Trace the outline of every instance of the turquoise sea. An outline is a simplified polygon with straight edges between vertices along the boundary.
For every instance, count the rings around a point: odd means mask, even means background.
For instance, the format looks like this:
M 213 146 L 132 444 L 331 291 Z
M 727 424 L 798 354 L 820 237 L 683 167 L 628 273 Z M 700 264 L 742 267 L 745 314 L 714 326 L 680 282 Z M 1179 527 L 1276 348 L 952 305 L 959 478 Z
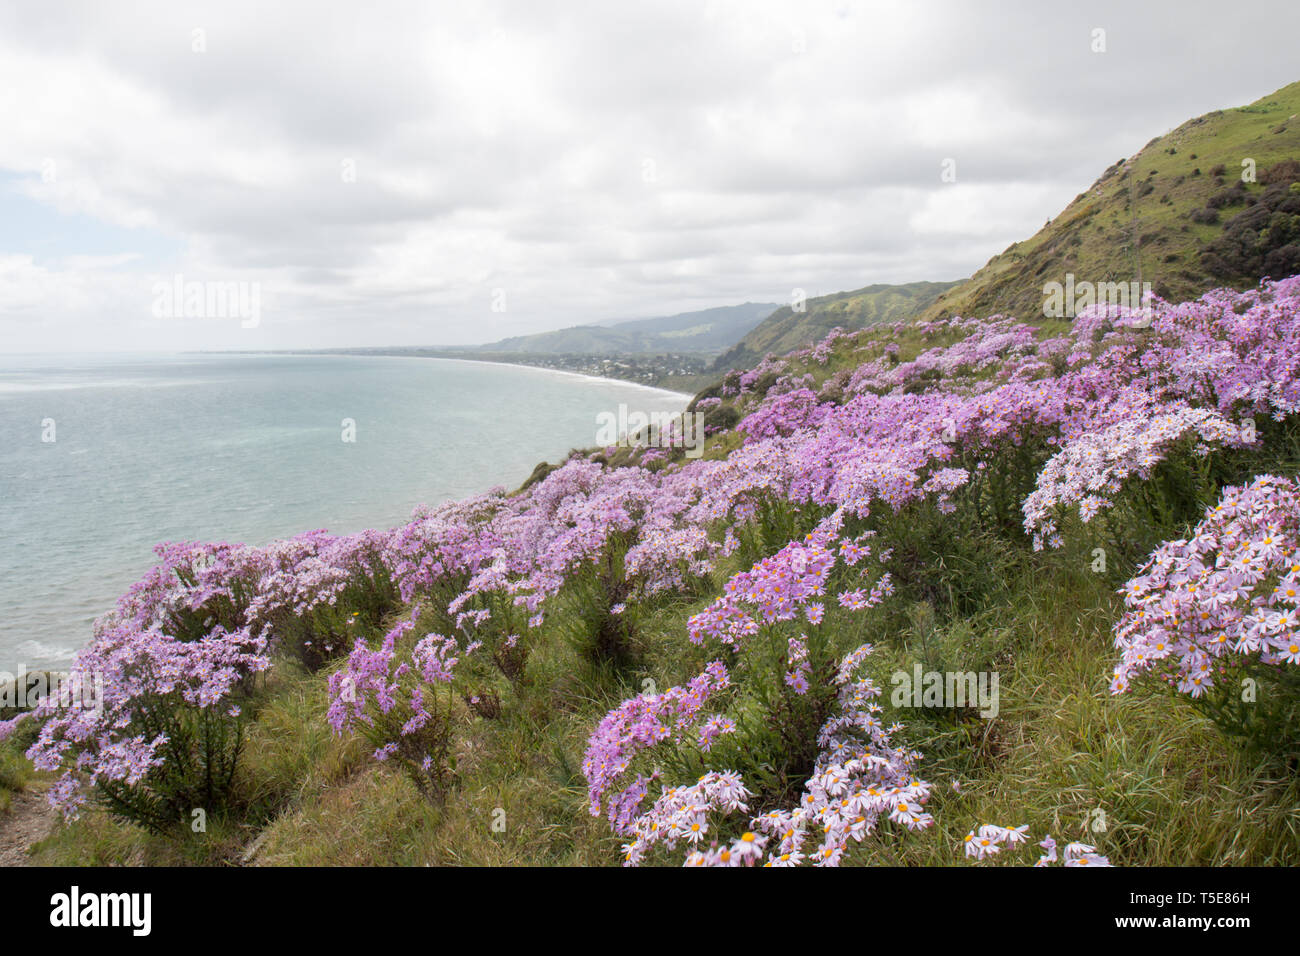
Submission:
M 683 410 L 688 396 L 624 383 L 525 367 L 421 358 L 321 355 L 138 354 L 0 356 L 0 671 L 66 666 L 91 634 L 92 621 L 152 564 L 152 545 L 165 540 L 222 540 L 259 544 L 319 527 L 342 533 L 402 523 L 418 503 L 434 504 L 501 486 L 518 487 L 539 461 L 561 459 L 571 448 L 594 446 L 600 412 Z M 344 441 L 345 418 L 354 422 L 355 442 Z

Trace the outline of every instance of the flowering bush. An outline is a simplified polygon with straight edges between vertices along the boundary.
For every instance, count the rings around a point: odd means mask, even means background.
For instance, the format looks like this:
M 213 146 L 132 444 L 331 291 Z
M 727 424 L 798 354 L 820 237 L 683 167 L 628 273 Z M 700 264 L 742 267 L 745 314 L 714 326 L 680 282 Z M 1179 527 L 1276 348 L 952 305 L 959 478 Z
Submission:
M 870 567 L 871 546 L 863 539 L 837 540 L 829 530 L 818 530 L 730 578 L 722 596 L 688 622 L 689 638 L 733 658 L 731 669 L 719 659 L 686 686 L 631 699 L 608 714 L 592 736 L 584 763 L 592 814 L 605 814 L 614 830 L 632 838 L 624 848 L 625 862 L 636 865 L 659 846 L 670 850 L 689 843 L 688 864 L 754 864 L 790 865 L 808 859 L 820 865 L 837 865 L 851 841 L 861 841 L 884 817 L 908 829 L 921 829 L 933 822 L 923 809 L 930 788 L 911 773 L 918 754 L 895 746 L 881 720 L 875 684 L 856 673 L 872 648 L 865 644 L 841 658 L 835 641 L 844 631 L 826 622 L 827 585 L 837 564 L 860 580 Z M 892 589 L 886 572 L 869 587 L 844 588 L 834 597 L 839 616 L 853 615 L 880 602 Z M 664 770 L 680 775 L 702 766 L 695 785 L 664 786 Z M 728 818 L 751 809 L 754 800 L 765 808 L 741 833 Z M 821 835 L 817 850 L 810 854 L 803 845 L 814 826 Z
M 318 530 L 275 544 L 261 550 L 249 549 L 261 574 L 245 615 L 248 624 L 273 641 L 276 647 L 295 656 L 310 673 L 346 652 L 360 632 L 376 629 L 384 616 L 397 606 L 398 594 L 381 554 L 385 536 L 372 530 L 340 539 Z
M 454 698 L 451 685 L 460 654 L 456 640 L 430 633 L 409 648 L 401 639 L 415 627 L 419 612 L 418 607 L 410 619 L 395 626 L 374 651 L 358 640 L 343 669 L 331 675 L 328 683 L 332 699 L 327 719 L 337 734 L 355 728 L 375 747 L 374 759 L 393 762 L 401 768 L 425 797 L 438 804 L 445 800 L 454 779 L 455 768 L 451 753 Z
M 602 803 L 611 826 L 618 832 L 624 832 L 630 827 L 634 815 L 647 794 L 647 782 L 657 778 L 658 773 L 640 774 L 622 789 L 613 790 L 615 783 L 624 779 L 633 762 L 639 755 L 666 740 L 707 751 L 718 734 L 734 731 L 734 723 L 719 716 L 703 718 L 702 709 L 712 696 L 730 687 L 729 674 L 721 661 L 715 661 L 684 687 L 674 687 L 661 694 L 650 693 L 631 698 L 605 716 L 593 734 L 583 763 L 593 815 L 602 813 Z
M 1241 444 L 1241 430 L 1213 409 L 1194 408 L 1183 402 L 1161 403 L 1146 393 L 1125 392 L 1110 412 L 1117 419 L 1108 425 L 1093 421 L 1086 432 L 1068 439 L 1064 449 L 1049 461 L 1037 478 L 1038 489 L 1024 501 L 1025 529 L 1034 535 L 1034 548 L 1041 549 L 1045 539 L 1060 544 L 1053 512 L 1068 505 L 1077 505 L 1080 520 L 1086 524 L 1101 510 L 1112 506 L 1111 498 L 1132 474 L 1149 481 L 1156 466 L 1169 455 L 1170 449 L 1190 437 L 1195 453 L 1204 458 L 1211 445 L 1230 446 Z
M 1187 539 L 1165 542 L 1123 590 L 1127 610 L 1115 627 L 1115 644 L 1123 652 L 1111 684 L 1112 693 L 1125 693 L 1140 674 L 1153 673 L 1177 691 L 1198 701 L 1225 730 L 1245 736 L 1268 749 L 1295 744 L 1300 737 L 1300 523 L 1300 490 L 1294 480 L 1263 474 L 1246 487 L 1229 487 Z
M 727 818 L 750 811 L 755 794 L 737 771 L 705 771 L 692 786 L 662 787 L 650 808 L 642 808 L 660 773 L 638 774 L 631 784 L 608 798 L 607 814 L 616 830 L 631 837 L 623 849 L 625 865 L 637 865 L 659 846 L 669 850 L 687 846 L 686 865 L 744 865 L 793 866 L 806 861 L 821 866 L 838 866 L 851 843 L 862 842 L 884 819 L 908 830 L 928 828 L 934 820 L 924 810 L 930 786 L 914 777 L 911 768 L 920 755 L 893 745 L 879 719 L 878 690 L 869 680 L 856 677 L 857 668 L 872 649 L 866 644 L 844 658 L 830 680 L 837 706 L 816 734 L 817 756 L 798 799 L 791 805 L 774 807 L 749 819 L 747 828 Z M 629 714 L 613 711 L 593 736 L 584 767 L 592 790 L 592 814 L 601 813 L 601 800 L 635 754 L 620 747 Z M 672 730 L 654 715 L 663 712 L 652 700 L 637 708 L 641 719 L 638 751 L 666 741 L 686 742 L 677 719 Z M 687 724 L 699 719 L 699 707 L 712 691 L 725 686 L 725 672 L 717 662 L 689 690 L 672 695 L 675 701 L 687 700 Z M 701 724 L 697 746 L 706 753 L 718 732 L 734 732 L 734 723 L 714 716 Z M 682 712 L 681 706 L 668 705 L 675 718 Z M 806 845 L 815 831 L 818 846 Z
M 45 721 L 28 755 L 38 769 L 63 773 L 50 792 L 50 802 L 74 817 L 90 789 L 114 813 L 159 833 L 178 829 L 196 809 L 214 812 L 226 810 L 243 741 L 243 707 L 251 676 L 269 667 L 265 638 L 255 637 L 246 629 L 228 631 L 218 623 L 197 639 L 181 639 L 162 629 L 167 622 L 197 618 L 197 612 L 158 607 L 153 620 L 128 619 L 125 606 L 97 623 L 95 641 L 77 656 L 71 678 L 98 691 L 94 706 L 47 697 L 36 710 L 35 718 Z
M 737 429 L 753 440 L 791 434 L 799 429 L 815 427 L 829 410 L 819 404 L 818 396 L 806 387 L 776 395 L 772 400 L 763 403 L 760 408 L 746 417 L 737 425 Z

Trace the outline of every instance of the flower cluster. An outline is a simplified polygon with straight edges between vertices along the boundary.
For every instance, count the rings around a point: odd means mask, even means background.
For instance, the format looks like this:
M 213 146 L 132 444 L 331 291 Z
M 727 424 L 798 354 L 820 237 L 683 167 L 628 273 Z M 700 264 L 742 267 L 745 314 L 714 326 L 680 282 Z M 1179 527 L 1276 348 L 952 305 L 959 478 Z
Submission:
M 1226 488 L 1220 501 L 1208 511 L 1189 539 L 1165 542 L 1123 590 L 1127 611 L 1115 627 L 1115 643 L 1122 653 L 1111 684 L 1112 693 L 1124 692 L 1138 674 L 1155 670 L 1180 692 L 1199 698 L 1219 681 L 1233 664 L 1249 659 L 1280 667 L 1300 665 L 1300 490 L 1294 480 L 1263 474 L 1246 487 Z
M 1085 523 L 1112 503 L 1109 497 L 1120 490 L 1125 480 L 1134 475 L 1146 480 L 1171 447 L 1188 436 L 1197 442 L 1197 450 L 1203 454 L 1209 445 L 1229 446 L 1242 444 L 1242 431 L 1213 409 L 1193 408 L 1184 402 L 1160 403 L 1146 393 L 1128 391 L 1109 413 L 1118 419 L 1108 425 L 1093 421 L 1086 432 L 1069 438 L 1064 449 L 1051 459 L 1038 476 L 1037 489 L 1023 503 L 1025 529 L 1034 535 L 1034 548 L 1041 549 L 1045 540 L 1056 541 L 1055 510 L 1068 505 L 1078 505 L 1080 518 Z
M 977 861 L 984 860 L 1001 852 L 1003 848 L 1012 849 L 1028 842 L 1028 825 L 1010 828 L 986 824 L 968 833 L 963 841 L 966 857 Z M 1064 849 L 1063 865 L 1067 867 L 1110 867 L 1108 858 L 1097 853 L 1095 846 L 1072 841 Z M 1038 867 L 1047 866 L 1058 861 L 1057 843 L 1053 837 L 1047 836 L 1039 845 L 1045 852 L 1034 865 Z
M 142 630 L 137 623 L 111 614 L 97 622 L 95 641 L 79 653 L 72 670 L 72 679 L 96 690 L 94 701 L 60 701 L 54 696 L 43 699 L 33 715 L 43 721 L 37 738 L 27 752 L 37 769 L 63 774 L 50 793 L 50 802 L 74 817 L 91 788 L 110 786 L 133 788 L 145 785 L 152 772 L 161 767 L 170 748 L 183 744 L 175 739 L 175 724 L 160 712 L 183 710 L 213 714 L 217 721 L 237 721 L 241 713 L 236 693 L 245 680 L 269 666 L 265 639 L 253 636 L 246 629 L 229 632 L 218 624 L 198 640 L 178 640 L 156 624 Z
M 753 828 L 771 836 L 774 842 L 766 863 L 772 866 L 793 866 L 807 861 L 819 866 L 838 866 L 852 842 L 861 842 L 876 829 L 883 818 L 907 830 L 921 830 L 933 825 L 933 817 L 923 809 L 929 798 L 930 785 L 914 775 L 913 769 L 921 754 L 891 743 L 891 735 L 901 728 L 882 726 L 880 706 L 874 702 L 880 692 L 871 680 L 854 677 L 859 666 L 871 651 L 870 645 L 864 645 L 842 660 L 834 681 L 839 688 L 837 713 L 824 724 L 818 735 L 819 755 L 797 807 L 766 812 L 752 821 Z M 821 840 L 814 847 L 807 840 L 810 833 L 817 833 Z
M 749 820 L 749 829 L 720 843 L 712 838 L 724 832 L 727 816 L 748 811 L 752 794 L 735 771 L 708 771 L 692 786 L 663 787 L 649 809 L 639 810 L 658 776 L 638 776 L 632 787 L 620 794 L 618 828 L 633 837 L 623 848 L 625 865 L 638 865 L 656 845 L 672 849 L 684 844 L 690 847 L 685 865 L 735 865 L 794 866 L 806 862 L 821 866 L 838 866 L 851 844 L 863 841 L 885 819 L 909 831 L 930 827 L 934 820 L 924 809 L 930 793 L 929 784 L 916 778 L 912 768 L 921 755 L 891 743 L 890 737 L 898 728 L 885 728 L 880 721 L 879 690 L 871 681 L 855 675 L 872 648 L 866 644 L 842 659 L 833 680 L 838 689 L 836 713 L 819 729 L 817 760 L 797 805 L 765 812 Z M 595 764 L 587 777 L 593 784 L 592 813 L 600 812 L 598 797 L 607 764 Z M 670 735 L 662 728 L 646 745 L 658 744 Z M 593 737 L 593 748 L 605 745 L 605 739 Z
M 719 717 L 702 720 L 703 708 L 713 697 L 730 686 L 729 674 L 721 661 L 715 661 L 685 686 L 672 688 L 660 694 L 643 694 L 628 700 L 605 716 L 591 736 L 582 767 L 588 783 L 591 814 L 600 815 L 603 803 L 608 804 L 609 823 L 618 832 L 626 832 L 641 801 L 629 799 L 633 792 L 645 796 L 644 778 L 638 777 L 629 788 L 614 789 L 638 755 L 666 740 L 682 743 L 691 742 L 702 749 L 708 750 L 717 736 L 734 728 L 731 722 Z
M 736 574 L 725 583 L 723 595 L 709 607 L 688 620 L 688 632 L 691 640 L 699 644 L 709 637 L 731 645 L 757 631 L 761 623 L 793 620 L 800 610 L 825 593 L 826 582 L 837 559 L 826 534 L 810 534 L 804 542 L 792 542 L 776 554 L 759 562 L 749 571 Z

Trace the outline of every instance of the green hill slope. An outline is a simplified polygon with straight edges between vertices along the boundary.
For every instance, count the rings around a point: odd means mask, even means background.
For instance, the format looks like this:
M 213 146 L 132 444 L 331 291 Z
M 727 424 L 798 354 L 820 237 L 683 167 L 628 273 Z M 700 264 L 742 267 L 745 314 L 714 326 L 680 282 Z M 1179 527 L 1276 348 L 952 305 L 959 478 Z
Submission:
M 1213 286 L 1247 287 L 1264 275 L 1280 276 L 1300 271 L 1300 251 L 1287 252 L 1300 241 L 1300 192 L 1289 185 L 1300 177 L 1300 81 L 1244 107 L 1208 113 L 1150 142 L 1133 158 L 1116 163 L 1032 238 L 1012 245 L 960 285 L 944 293 L 922 312 L 923 319 L 1008 313 L 1028 322 L 1042 315 L 1043 285 L 1072 273 L 1079 282 L 1149 282 L 1155 294 L 1173 301 L 1193 298 Z M 1252 160 L 1257 182 L 1243 183 L 1243 160 Z
M 788 305 L 773 313 L 714 363 L 717 371 L 753 366 L 767 353 L 783 354 L 818 341 L 836 326 L 852 330 L 909 318 L 936 300 L 940 294 L 958 284 L 954 282 L 915 282 L 901 285 L 875 284 L 855 291 L 832 294 L 807 300 L 804 311 L 798 312 Z
M 731 346 L 777 308 L 776 303 L 745 303 L 740 305 L 719 307 L 669 316 L 573 327 L 530 335 L 513 337 L 479 347 L 480 351 L 557 354 L 632 354 L 664 351 L 716 353 Z
M 783 354 L 815 342 L 836 326 L 853 329 L 911 318 L 927 320 L 955 315 L 978 316 L 1006 313 L 1029 322 L 1043 315 L 1044 285 L 1074 275 L 1079 282 L 1144 282 L 1159 296 L 1173 301 L 1190 299 L 1215 286 L 1248 287 L 1266 275 L 1277 277 L 1300 272 L 1300 188 L 1292 186 L 1300 177 L 1300 81 L 1244 107 L 1207 113 L 1148 143 L 1136 156 L 1116 163 L 1032 238 L 1014 244 L 965 281 L 877 285 L 809 300 L 803 314 L 784 306 L 716 360 L 714 371 L 751 367 L 769 353 Z M 1243 159 L 1252 161 L 1255 182 L 1243 182 Z

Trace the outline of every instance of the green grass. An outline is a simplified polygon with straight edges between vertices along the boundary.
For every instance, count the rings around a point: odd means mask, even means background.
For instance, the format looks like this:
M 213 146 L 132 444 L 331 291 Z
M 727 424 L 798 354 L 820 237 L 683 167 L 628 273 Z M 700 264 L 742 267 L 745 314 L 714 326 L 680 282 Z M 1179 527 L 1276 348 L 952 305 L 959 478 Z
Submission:
M 949 282 L 917 282 L 897 285 L 875 284 L 862 289 L 811 298 L 806 301 L 803 311 L 797 312 L 790 306 L 780 308 L 715 361 L 714 368 L 720 372 L 730 368 L 750 368 L 768 354 L 784 354 L 820 340 L 836 327 L 852 330 L 878 325 L 884 325 L 911 318 L 929 306 L 941 294 L 960 283 Z
M 899 714 L 910 725 L 903 738 L 927 755 L 920 772 L 935 785 L 936 831 L 874 849 L 861 862 L 942 865 L 958 862 L 954 850 L 965 833 L 982 823 L 1029 824 L 1032 834 L 1093 843 L 1117 865 L 1294 865 L 1300 858 L 1300 790 L 1294 775 L 1254 763 L 1184 701 L 1158 691 L 1111 697 L 1106 683 L 1114 659 L 1109 630 L 1118 608 L 1110 590 L 1115 581 L 1089 571 L 1087 552 L 1076 549 L 1014 584 L 1005 604 L 989 608 L 975 624 L 975 630 L 995 629 L 1001 697 L 999 717 L 968 729 L 934 724 Z M 1003 860 L 1009 863 L 1033 859 L 1029 850 Z
M 0 744 L 0 814 L 8 812 L 15 794 L 23 791 L 33 780 L 34 772 L 29 762 L 22 756 L 23 752 L 35 740 L 36 726 L 32 720 L 19 722 L 9 739 Z M 22 712 L 16 708 L 7 708 L 0 712 L 0 719 L 10 719 Z
M 0 813 L 8 812 L 15 794 L 25 789 L 31 777 L 32 771 L 30 766 L 12 747 L 0 748 Z

